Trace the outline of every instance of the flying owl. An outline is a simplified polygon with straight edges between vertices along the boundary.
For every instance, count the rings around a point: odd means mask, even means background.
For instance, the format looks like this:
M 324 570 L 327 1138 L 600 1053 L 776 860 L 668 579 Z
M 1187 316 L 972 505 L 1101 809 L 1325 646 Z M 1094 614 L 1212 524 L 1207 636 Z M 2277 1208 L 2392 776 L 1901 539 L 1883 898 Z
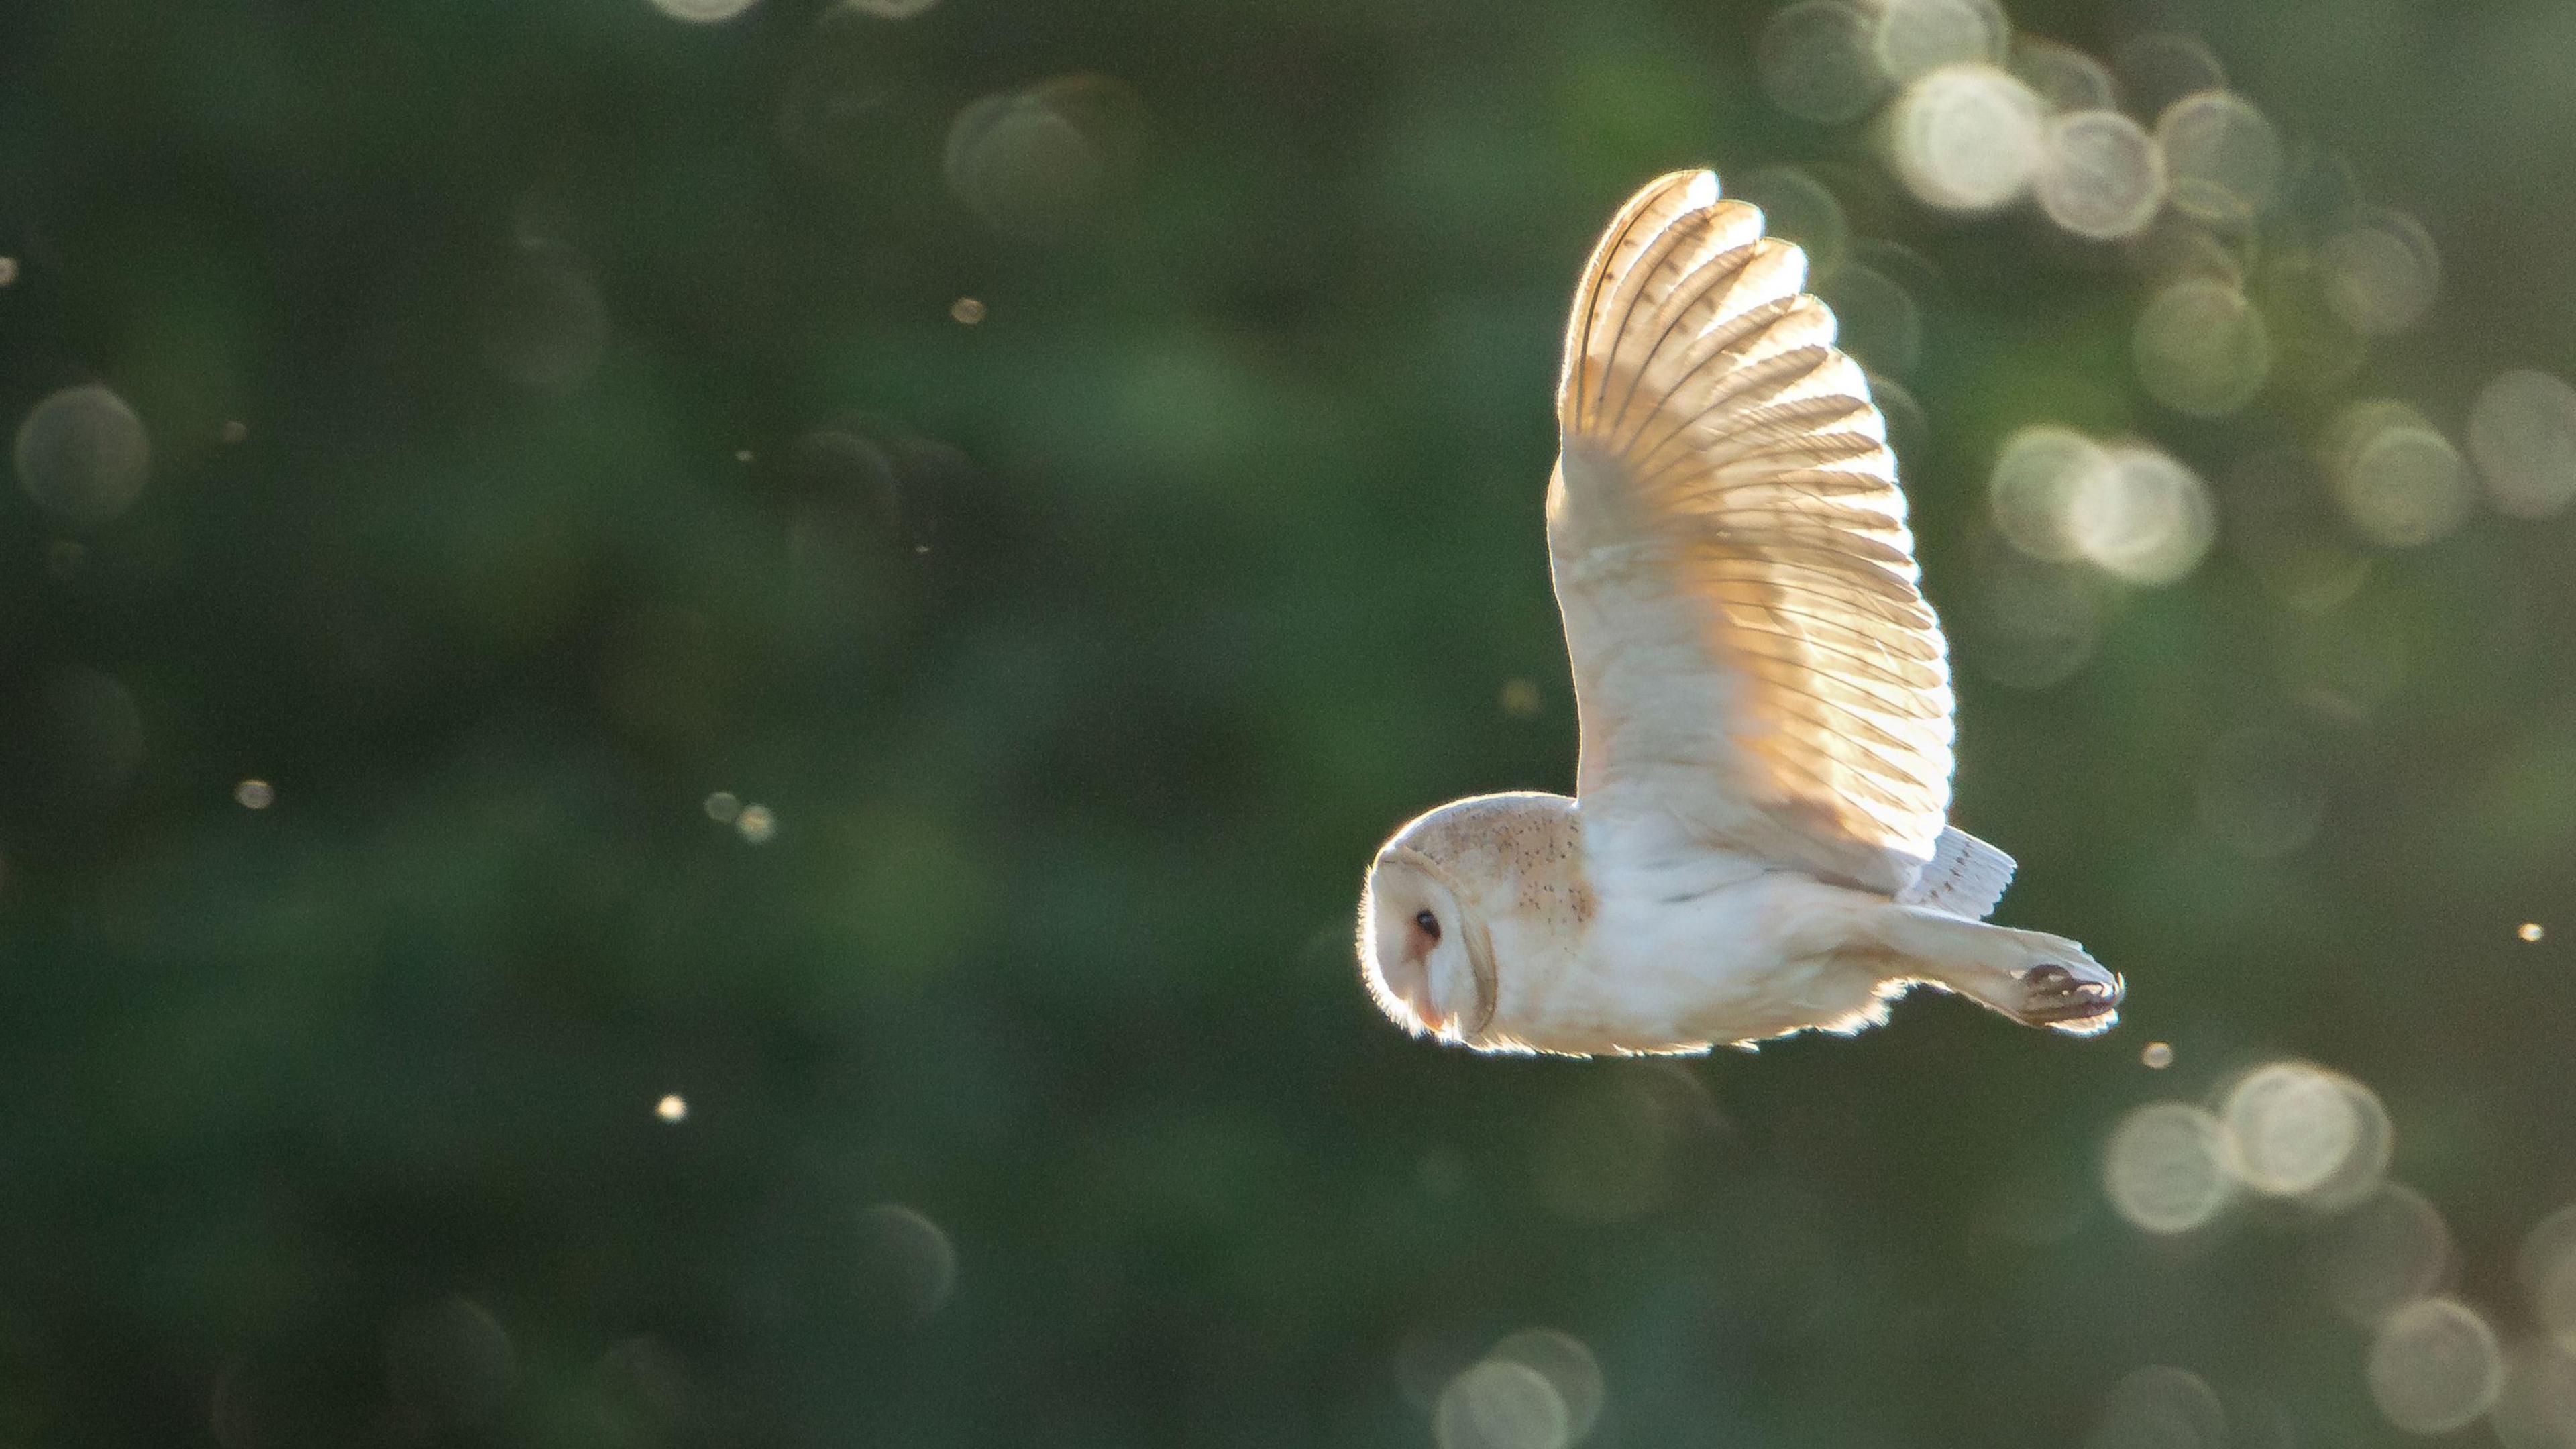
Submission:
M 1957 991 L 2022 1023 L 2090 1035 L 2113 1025 L 2124 984 L 2069 939 L 1984 924 L 2014 870 L 2005 853 L 1948 825 L 1954 709 L 1943 634 L 1921 592 L 1894 461 L 1862 370 L 1836 348 L 1833 315 L 1803 288 L 1806 258 L 1703 169 L 1659 177 L 1624 204 L 1590 255 L 1574 298 L 1556 398 L 1562 448 L 1545 501 L 1552 573 L 1572 663 L 1580 737 L 1576 796 L 1520 791 L 1451 802 L 1404 825 L 1375 856 L 1362 893 L 1358 942 L 1366 987 L 1389 1018 L 1413 1032 L 1483 1050 L 1581 1054 L 1697 1051 L 1816 1029 L 1846 1034 L 1884 1021 L 1890 1000 L 1916 984 Z

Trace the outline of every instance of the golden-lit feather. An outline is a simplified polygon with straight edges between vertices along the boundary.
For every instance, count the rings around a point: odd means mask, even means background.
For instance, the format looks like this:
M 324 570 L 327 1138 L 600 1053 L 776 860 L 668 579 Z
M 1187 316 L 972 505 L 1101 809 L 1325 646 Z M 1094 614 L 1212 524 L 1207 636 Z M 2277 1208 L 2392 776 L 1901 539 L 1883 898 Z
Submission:
M 1944 638 L 1919 589 L 1894 461 L 1861 369 L 1833 347 L 1834 317 L 1803 290 L 1804 255 L 1764 235 L 1756 208 L 1720 197 L 1711 173 L 1674 173 L 1647 185 L 1616 216 L 1587 264 L 1570 318 L 1557 403 L 1564 451 L 1549 496 L 1550 549 L 1573 662 L 1583 746 L 1577 785 L 1586 815 L 1598 820 L 1669 820 L 1688 842 L 1769 857 L 1831 879 L 1891 893 L 1906 889 L 1934 856 L 1950 797 L 1952 706 Z

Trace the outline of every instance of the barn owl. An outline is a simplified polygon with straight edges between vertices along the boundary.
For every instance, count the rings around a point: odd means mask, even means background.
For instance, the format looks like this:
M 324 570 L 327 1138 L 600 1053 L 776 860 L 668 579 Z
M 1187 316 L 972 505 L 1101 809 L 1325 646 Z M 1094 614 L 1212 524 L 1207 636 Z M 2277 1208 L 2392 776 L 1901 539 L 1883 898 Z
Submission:
M 1575 797 L 1522 791 L 1454 801 L 1404 824 L 1376 855 L 1362 890 L 1358 952 L 1367 989 L 1390 1019 L 1415 1033 L 1483 1050 L 1576 1054 L 1693 1052 L 1815 1029 L 1846 1034 L 1884 1021 L 1890 1000 L 1916 984 L 1959 992 L 2022 1023 L 2089 1035 L 2113 1025 L 2124 984 L 2069 939 L 1984 924 L 2013 872 L 2005 853 L 1948 825 L 1954 707 L 1942 632 L 1921 594 L 1893 458 L 1862 370 L 1834 347 L 1835 319 L 1804 287 L 1801 250 L 1762 235 L 1762 215 L 1695 170 L 1653 180 L 1622 206 L 1587 261 L 1572 306 L 1556 399 L 1562 449 L 1545 497 L 1552 574 L 1572 663 L 1580 738 Z

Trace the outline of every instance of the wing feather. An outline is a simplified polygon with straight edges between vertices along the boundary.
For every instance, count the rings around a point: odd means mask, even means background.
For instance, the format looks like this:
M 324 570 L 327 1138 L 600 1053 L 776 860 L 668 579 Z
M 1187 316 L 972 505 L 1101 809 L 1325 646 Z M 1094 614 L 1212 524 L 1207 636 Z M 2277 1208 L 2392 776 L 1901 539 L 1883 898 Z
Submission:
M 1835 347 L 1833 314 L 1804 290 L 1804 254 L 1763 234 L 1759 210 L 1719 196 L 1714 176 L 1702 170 L 1659 177 L 1624 204 L 1593 251 L 1575 295 L 1557 398 L 1563 451 L 1548 501 L 1551 557 L 1574 665 L 1584 745 L 1578 787 L 1588 818 L 1653 825 L 1655 838 L 1752 853 L 1893 895 L 1912 887 L 1947 841 L 1953 709 L 1945 639 L 1921 594 L 1895 463 L 1861 369 Z M 1991 862 L 1964 855 L 1958 892 L 1985 889 Z

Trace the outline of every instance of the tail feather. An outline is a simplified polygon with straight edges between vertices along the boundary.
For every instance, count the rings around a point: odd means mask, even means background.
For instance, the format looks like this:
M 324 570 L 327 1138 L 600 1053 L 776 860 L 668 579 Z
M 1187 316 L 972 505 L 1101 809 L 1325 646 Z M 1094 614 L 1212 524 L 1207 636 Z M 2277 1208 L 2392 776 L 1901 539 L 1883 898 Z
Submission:
M 1983 920 L 1994 910 L 2012 879 L 2016 864 L 2005 852 L 1956 828 L 1945 828 L 1937 840 L 1934 857 L 1921 871 L 1914 883 L 1896 897 L 1899 904 L 1914 905 L 1970 920 Z

